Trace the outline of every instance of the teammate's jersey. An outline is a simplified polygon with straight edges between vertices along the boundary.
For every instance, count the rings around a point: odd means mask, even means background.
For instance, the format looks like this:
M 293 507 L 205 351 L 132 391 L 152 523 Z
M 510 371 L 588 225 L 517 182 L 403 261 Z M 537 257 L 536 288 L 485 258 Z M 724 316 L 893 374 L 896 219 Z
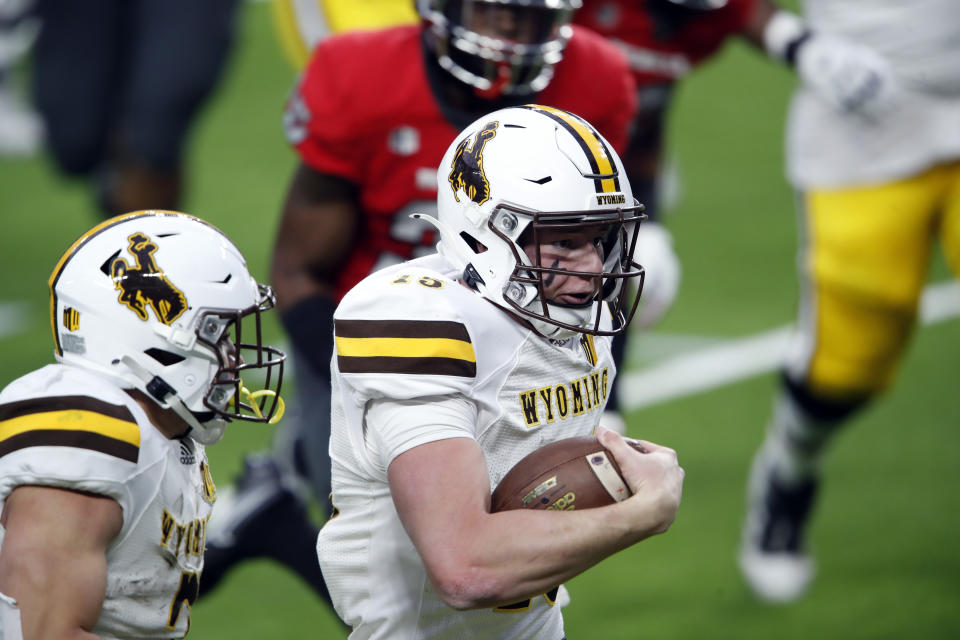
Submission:
M 757 0 L 730 0 L 723 8 L 706 11 L 683 10 L 663 0 L 584 0 L 583 7 L 574 14 L 574 21 L 607 37 L 625 53 L 639 87 L 650 84 L 672 84 L 687 75 L 696 66 L 714 54 L 728 37 L 744 30 Z M 653 1 L 659 8 L 649 6 Z
M 203 447 L 189 438 L 170 440 L 163 436 L 133 399 L 108 380 L 80 368 L 62 365 L 49 365 L 11 382 L 0 394 L 0 508 L 14 488 L 24 485 L 50 486 L 104 495 L 116 500 L 122 508 L 123 524 L 118 537 L 107 547 L 107 581 L 102 610 L 93 632 L 104 638 L 181 638 L 188 632 L 190 607 L 196 599 L 202 567 L 206 525 L 216 496 Z
M 795 96 L 790 112 L 787 144 L 788 174 L 793 184 L 802 189 L 839 187 L 884 182 L 917 174 L 938 162 L 960 158 L 960 3 L 954 0 L 805 0 L 805 16 L 813 29 L 837 35 L 872 48 L 890 62 L 902 90 L 889 112 L 879 119 L 869 120 L 857 114 L 846 114 L 834 110 L 811 91 L 801 88 Z
M 483 448 L 492 489 L 516 462 L 541 446 L 561 438 L 592 433 L 597 426 L 615 373 L 608 337 L 576 337 L 559 343 L 539 336 L 456 280 L 458 275 L 441 256 L 435 254 L 373 273 L 344 297 L 335 315 L 336 353 L 334 360 L 331 454 L 333 467 L 333 503 L 339 513 L 325 524 L 318 538 L 318 556 L 338 614 L 362 638 L 540 638 L 558 640 L 563 636 L 562 614 L 547 594 L 508 608 L 458 611 L 446 606 L 432 589 L 420 557 L 398 519 L 388 485 L 387 468 L 395 456 L 420 444 L 452 437 L 472 438 Z M 407 401 L 422 403 L 413 421 L 391 431 L 388 406 Z
M 431 252 L 437 238 L 433 226 L 409 218 L 410 212 L 434 212 L 437 193 L 436 171 L 445 151 L 459 132 L 444 116 L 429 83 L 419 26 L 403 26 L 377 31 L 344 34 L 327 39 L 317 47 L 288 104 L 285 120 L 288 139 L 307 165 L 323 173 L 344 177 L 357 185 L 364 219 L 362 234 L 338 276 L 338 298 L 375 269 Z M 618 151 L 622 151 L 636 103 L 632 79 L 623 56 L 600 36 L 577 28 L 549 85 L 529 101 L 570 110 L 594 125 Z

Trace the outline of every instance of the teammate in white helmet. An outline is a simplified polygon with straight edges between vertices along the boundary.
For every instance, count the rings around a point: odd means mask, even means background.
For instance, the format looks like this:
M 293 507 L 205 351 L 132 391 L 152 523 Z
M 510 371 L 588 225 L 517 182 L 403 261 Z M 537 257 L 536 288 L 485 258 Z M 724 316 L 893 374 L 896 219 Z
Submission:
M 186 634 L 203 567 L 206 527 L 216 495 L 203 445 L 217 443 L 231 419 L 274 423 L 284 412 L 279 395 L 285 354 L 261 343 L 260 316 L 274 306 L 272 289 L 254 281 L 239 250 L 222 232 L 198 218 L 176 212 L 141 211 L 110 219 L 82 235 L 63 255 L 50 275 L 51 321 L 57 361 L 11 382 L 0 393 L 0 634 L 4 640 L 43 638 L 180 638 Z

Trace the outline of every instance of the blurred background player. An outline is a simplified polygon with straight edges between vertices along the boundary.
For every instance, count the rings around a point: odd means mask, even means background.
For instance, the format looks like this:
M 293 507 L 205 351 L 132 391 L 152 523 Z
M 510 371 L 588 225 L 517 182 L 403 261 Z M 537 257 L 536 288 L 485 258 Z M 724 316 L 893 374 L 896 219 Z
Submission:
M 402 24 L 415 24 L 418 20 L 413 0 L 271 0 L 270 6 L 280 43 L 287 58 L 298 71 L 305 67 L 315 46 L 330 35 L 360 30 L 370 30 Z
M 86 232 L 65 252 L 50 275 L 51 319 L 57 363 L 45 366 L 11 382 L 0 393 L 0 628 L 4 640 L 47 638 L 109 638 L 184 637 L 203 565 L 205 529 L 216 495 L 203 446 L 219 442 L 230 419 L 269 422 L 283 414 L 279 396 L 285 355 L 260 341 L 260 315 L 274 307 L 273 291 L 253 279 L 238 248 L 218 230 L 198 218 L 175 212 L 141 211 L 111 219 Z M 244 385 L 263 374 L 265 388 L 251 393 Z
M 808 552 L 806 532 L 819 481 L 823 453 L 832 435 L 890 384 L 912 333 L 935 239 L 939 239 L 953 273 L 960 274 L 960 5 L 951 0 L 891 1 L 806 0 L 806 23 L 785 20 L 779 27 L 778 46 L 801 62 L 817 47 L 830 47 L 832 33 L 876 54 L 874 82 L 838 105 L 824 99 L 816 87 L 801 84 L 792 101 L 787 128 L 787 175 L 797 191 L 802 230 L 799 266 L 803 292 L 794 336 L 765 441 L 755 457 L 748 489 L 749 501 L 740 560 L 747 581 L 761 599 L 787 602 L 802 595 L 813 577 L 814 563 Z
M 796 22 L 797 17 L 768 0 L 584 0 L 582 9 L 576 13 L 574 21 L 609 38 L 626 55 L 637 85 L 638 109 L 622 159 L 638 199 L 645 204 L 650 220 L 642 226 L 637 252 L 647 272 L 641 305 L 633 326 L 640 328 L 656 325 L 672 305 L 681 281 L 681 265 L 674 250 L 671 235 L 663 222 L 661 189 L 665 171 L 665 129 L 668 110 L 676 84 L 717 53 L 730 37 L 740 37 L 775 58 L 795 68 L 802 81 L 838 108 L 856 110 L 873 96 L 872 83 L 878 64 L 873 53 L 839 39 L 820 39 L 804 50 L 803 58 L 781 44 L 783 24 Z M 619 362 L 625 358 L 627 332 L 615 338 L 614 347 Z M 616 388 L 607 408 L 612 415 L 620 416 L 619 395 Z
M 437 252 L 374 272 L 346 293 L 336 311 L 332 425 L 333 501 L 337 513 L 321 529 L 316 549 L 338 614 L 352 629 L 351 637 L 372 639 L 477 637 L 557 640 L 566 632 L 556 587 L 607 557 L 670 527 L 679 506 L 684 473 L 671 449 L 650 444 L 646 454 L 631 449 L 619 434 L 600 428 L 607 392 L 615 376 L 610 336 L 627 329 L 634 307 L 626 302 L 627 281 L 644 276 L 634 257 L 636 226 L 643 217 L 615 151 L 589 123 L 561 109 L 531 104 L 495 111 L 476 120 L 451 142 L 437 170 L 437 227 L 441 237 Z M 594 509 L 490 511 L 490 492 L 513 466 L 546 443 L 596 433 L 616 458 L 632 495 L 619 503 Z M 581 396 L 580 380 L 594 382 Z
M 0 156 L 30 155 L 40 148 L 43 138 L 42 122 L 30 103 L 24 96 L 26 92 L 20 81 L 20 63 L 34 41 L 39 25 L 32 11 L 33 0 L 0 0 Z
M 232 46 L 237 0 L 102 0 L 80 3 L 69 0 L 41 0 L 35 7 L 41 26 L 32 59 L 36 104 L 46 127 L 48 145 L 58 169 L 66 175 L 88 179 L 94 187 L 99 208 L 104 217 L 140 208 L 176 209 L 182 201 L 185 189 L 185 159 L 189 133 L 198 113 L 219 81 Z
M 312 547 L 293 548 L 289 532 L 296 529 L 298 541 L 316 530 L 292 484 L 295 474 L 308 479 L 310 494 L 325 504 L 330 491 L 329 428 L 333 312 L 341 296 L 370 272 L 432 251 L 438 236 L 434 229 L 409 214 L 436 210 L 436 168 L 447 147 L 461 129 L 482 114 L 501 107 L 535 102 L 564 108 L 590 121 L 618 150 L 623 148 L 635 106 L 634 83 L 621 53 L 597 34 L 569 25 L 578 1 L 546 2 L 456 0 L 419 3 L 420 24 L 334 36 L 317 46 L 288 103 L 285 118 L 287 137 L 302 159 L 290 184 L 273 255 L 272 277 L 286 330 L 291 339 L 297 383 L 297 416 L 268 457 L 249 457 L 230 509 L 219 510 L 208 537 L 209 561 L 203 589 L 212 589 L 231 566 L 246 557 L 270 556 L 293 568 L 322 595 L 326 593 Z

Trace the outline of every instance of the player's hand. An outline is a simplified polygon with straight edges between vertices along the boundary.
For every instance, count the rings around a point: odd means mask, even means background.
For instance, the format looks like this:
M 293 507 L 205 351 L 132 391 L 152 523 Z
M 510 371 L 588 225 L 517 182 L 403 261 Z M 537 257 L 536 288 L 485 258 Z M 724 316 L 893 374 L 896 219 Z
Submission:
M 631 325 L 647 328 L 659 322 L 673 304 L 678 291 L 681 279 L 681 265 L 673 247 L 671 234 L 660 224 L 653 222 L 645 222 L 640 225 L 634 259 L 645 268 L 645 277 L 639 306 Z
M 891 108 L 898 92 L 898 84 L 888 61 L 870 48 L 827 35 L 814 34 L 798 48 L 796 62 L 797 71 L 803 82 L 833 107 L 842 112 L 856 113 L 871 119 L 879 118 Z
M 631 499 L 638 507 L 638 521 L 648 536 L 666 531 L 675 519 L 682 496 L 682 488 L 685 472 L 678 462 L 677 455 L 673 449 L 642 440 L 638 441 L 647 452 L 641 453 L 629 446 L 623 437 L 601 426 L 596 433 L 600 443 L 611 452 L 621 470 L 621 474 L 634 495 Z

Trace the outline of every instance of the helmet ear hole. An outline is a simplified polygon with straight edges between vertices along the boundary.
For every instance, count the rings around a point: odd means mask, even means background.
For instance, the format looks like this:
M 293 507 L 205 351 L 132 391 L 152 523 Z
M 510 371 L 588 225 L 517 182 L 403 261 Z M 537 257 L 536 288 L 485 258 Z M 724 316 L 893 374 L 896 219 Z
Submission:
M 176 364 L 185 360 L 185 357 L 172 352 L 157 348 L 149 348 L 143 352 L 164 366 L 170 366 Z
M 486 251 L 487 247 L 474 237 L 465 231 L 461 231 L 460 236 L 467 244 L 473 252 L 475 254 L 479 254 Z

